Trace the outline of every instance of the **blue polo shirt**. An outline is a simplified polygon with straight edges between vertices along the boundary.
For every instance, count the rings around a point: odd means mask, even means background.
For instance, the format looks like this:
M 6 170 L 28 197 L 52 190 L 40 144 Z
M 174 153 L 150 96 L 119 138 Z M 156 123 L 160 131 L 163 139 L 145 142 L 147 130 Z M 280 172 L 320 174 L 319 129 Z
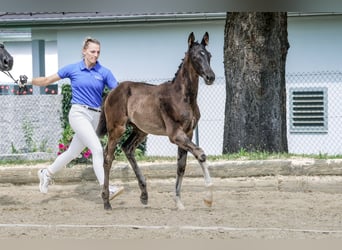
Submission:
M 97 62 L 95 66 L 90 69 L 87 68 L 83 59 L 82 61 L 62 67 L 57 73 L 60 78 L 69 78 L 71 82 L 72 94 L 71 104 L 80 104 L 85 105 L 96 108 L 100 107 L 102 103 L 102 94 L 106 85 L 110 89 L 114 88 L 119 84 L 111 71 L 103 66 L 98 62 Z

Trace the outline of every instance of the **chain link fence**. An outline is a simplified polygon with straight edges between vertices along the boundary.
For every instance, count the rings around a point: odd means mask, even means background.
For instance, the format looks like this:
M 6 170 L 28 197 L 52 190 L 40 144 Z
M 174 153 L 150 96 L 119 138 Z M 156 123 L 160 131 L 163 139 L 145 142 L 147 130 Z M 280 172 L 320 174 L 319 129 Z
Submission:
M 287 74 L 286 78 L 287 86 L 287 102 L 288 138 L 289 152 L 303 154 L 317 154 L 338 155 L 342 154 L 341 136 L 342 112 L 341 99 L 342 101 L 342 72 L 336 71 L 323 71 L 325 72 L 297 73 Z
M 289 153 L 300 154 L 316 154 L 338 155 L 342 154 L 341 138 L 342 112 L 341 104 L 342 96 L 342 72 L 333 72 L 325 71 L 323 72 L 315 72 L 293 73 L 286 75 L 287 102 L 287 131 Z M 201 116 L 195 136 L 194 141 L 205 150 L 208 155 L 222 155 L 225 102 L 226 97 L 225 78 L 221 77 L 216 79 L 212 86 L 206 86 L 202 81 L 200 84 L 198 100 L 201 112 Z M 147 153 L 151 155 L 164 155 L 175 156 L 177 151 L 175 146 L 169 143 L 168 138 L 160 138 L 149 135 L 149 139 L 147 142 Z
M 335 155 L 342 154 L 341 138 L 342 111 L 341 106 L 342 94 L 342 72 L 310 72 L 308 73 L 292 73 L 286 75 L 287 101 L 288 141 L 289 152 L 299 154 L 322 154 Z M 0 156 L 8 154 L 38 152 L 46 152 L 55 156 L 58 151 L 58 142 L 62 133 L 61 124 L 61 95 L 49 95 L 13 96 L 0 94 L 0 103 L 3 113 L 0 119 L 0 127 L 2 136 L 0 144 Z M 212 86 L 208 86 L 200 79 L 198 102 L 201 113 L 201 117 L 193 139 L 195 143 L 202 147 L 207 155 L 222 155 L 224 116 L 226 94 L 224 77 L 218 77 Z M 146 154 L 152 156 L 176 156 L 177 152 L 176 146 L 170 143 L 167 137 L 148 135 L 146 147 Z M 145 79 L 144 81 L 154 84 L 158 84 L 169 79 Z
M 22 154 L 30 155 L 29 159 L 46 158 L 55 157 L 58 148 L 58 141 L 62 133 L 61 122 L 61 107 L 62 95 L 0 95 L 0 104 L 1 108 L 0 125 L 1 136 L 0 143 L 0 159 L 12 156 L 11 158 L 20 159 Z

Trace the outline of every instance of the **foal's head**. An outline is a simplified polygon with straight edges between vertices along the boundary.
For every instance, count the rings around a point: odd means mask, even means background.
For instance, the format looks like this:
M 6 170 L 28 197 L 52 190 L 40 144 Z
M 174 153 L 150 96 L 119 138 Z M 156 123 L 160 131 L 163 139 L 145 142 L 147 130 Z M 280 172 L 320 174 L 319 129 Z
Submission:
M 191 32 L 188 39 L 188 43 L 189 47 L 188 51 L 189 57 L 193 65 L 193 66 L 197 73 L 199 75 L 203 78 L 206 84 L 210 85 L 214 82 L 215 78 L 215 74 L 212 69 L 210 65 L 210 61 L 211 55 L 206 49 L 207 44 L 208 46 L 209 40 L 209 36 L 208 32 L 205 33 L 201 42 L 202 43 L 195 42 L 195 37 L 193 33 L 194 32 Z
M 12 69 L 13 65 L 13 58 L 5 48 L 3 44 L 1 42 L 0 45 L 0 71 L 10 71 Z

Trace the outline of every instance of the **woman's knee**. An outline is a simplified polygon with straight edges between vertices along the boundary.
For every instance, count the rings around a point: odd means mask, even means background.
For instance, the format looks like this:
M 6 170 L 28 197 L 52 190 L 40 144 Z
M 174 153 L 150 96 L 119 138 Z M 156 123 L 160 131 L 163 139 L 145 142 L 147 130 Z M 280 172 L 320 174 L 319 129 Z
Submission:
M 90 148 L 91 152 L 94 158 L 94 156 L 99 156 L 103 157 L 103 149 L 101 145 L 100 147 L 98 146 L 96 147 Z

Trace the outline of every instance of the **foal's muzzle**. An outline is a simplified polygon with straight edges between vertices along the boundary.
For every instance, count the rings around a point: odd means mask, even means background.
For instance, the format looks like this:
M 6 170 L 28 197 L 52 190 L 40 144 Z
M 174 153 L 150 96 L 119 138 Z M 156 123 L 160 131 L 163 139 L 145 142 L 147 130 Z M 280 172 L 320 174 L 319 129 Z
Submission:
M 3 70 L 10 71 L 12 69 L 13 65 L 13 58 L 11 57 L 5 56 L 2 58 L 2 62 Z
M 212 71 L 208 73 L 203 75 L 203 77 L 202 77 L 207 85 L 209 85 L 213 84 L 213 83 L 215 79 L 215 75 L 213 71 Z

